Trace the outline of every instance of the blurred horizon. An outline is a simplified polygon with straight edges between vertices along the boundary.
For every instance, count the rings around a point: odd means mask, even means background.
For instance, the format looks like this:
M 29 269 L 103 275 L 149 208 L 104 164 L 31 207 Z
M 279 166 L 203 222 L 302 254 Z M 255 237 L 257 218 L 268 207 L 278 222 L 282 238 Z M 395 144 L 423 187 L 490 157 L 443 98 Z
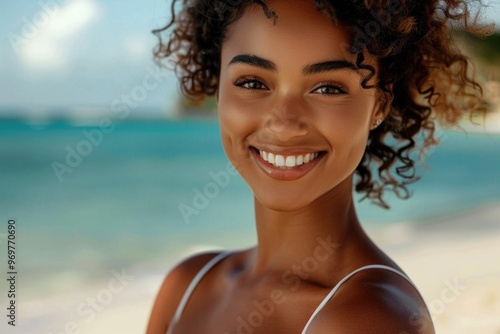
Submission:
M 30 118 L 58 117 L 70 113 L 74 117 L 91 117 L 96 115 L 127 110 L 132 118 L 169 118 L 175 115 L 181 97 L 179 92 L 177 79 L 168 69 L 158 69 L 153 60 L 152 51 L 158 40 L 150 31 L 162 26 L 168 21 L 170 1 L 161 0 L 119 2 L 114 0 L 105 3 L 92 0 L 43 0 L 37 3 L 14 2 L 2 10 L 0 17 L 0 28 L 3 32 L 5 45 L 0 51 L 0 118 L 22 114 Z M 497 32 L 500 27 L 500 1 L 495 1 L 483 14 L 485 22 L 496 22 Z

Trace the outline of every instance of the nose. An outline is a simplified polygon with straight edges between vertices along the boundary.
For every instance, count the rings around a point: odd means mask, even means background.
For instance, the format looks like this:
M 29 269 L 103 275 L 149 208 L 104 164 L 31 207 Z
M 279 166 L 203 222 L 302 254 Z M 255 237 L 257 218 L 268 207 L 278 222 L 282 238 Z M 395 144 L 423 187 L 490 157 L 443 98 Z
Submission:
M 306 106 L 298 99 L 287 98 L 276 101 L 271 109 L 270 115 L 267 126 L 272 135 L 278 140 L 284 142 L 288 141 L 296 137 L 305 136 L 309 131 L 309 127 L 306 119 L 307 115 L 306 111 Z

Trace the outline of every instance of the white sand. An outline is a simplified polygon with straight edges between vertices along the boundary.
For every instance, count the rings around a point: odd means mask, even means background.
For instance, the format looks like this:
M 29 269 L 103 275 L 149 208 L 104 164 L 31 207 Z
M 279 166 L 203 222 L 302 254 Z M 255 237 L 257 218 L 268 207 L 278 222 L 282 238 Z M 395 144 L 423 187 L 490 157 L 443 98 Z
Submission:
M 407 273 L 416 283 L 427 302 L 439 334 L 500 334 L 500 203 L 423 225 L 402 224 L 377 228 L 371 227 L 367 229 L 375 240 Z M 0 329 L 2 333 L 37 333 L 52 334 L 71 333 L 78 334 L 89 333 L 93 334 L 108 333 L 136 334 L 144 332 L 154 297 L 165 273 L 159 273 L 155 276 L 139 276 L 145 274 L 143 268 L 128 268 L 127 273 L 135 277 L 120 291 L 109 294 L 108 282 L 80 291 L 65 292 L 52 297 L 36 301 L 20 301 L 22 305 L 17 328 L 6 328 L 2 323 Z M 89 297 L 97 300 L 97 309 L 92 313 L 88 303 L 82 308 L 88 312 L 82 314 L 78 309 Z M 456 289 L 449 289 L 450 284 Z
M 439 334 L 500 334 L 500 204 L 497 204 L 428 224 L 423 227 L 412 225 L 404 225 L 378 230 L 370 230 L 373 236 L 407 273 L 418 286 L 427 303 Z M 406 236 L 404 243 L 391 241 L 399 239 L 397 234 Z M 448 285 L 455 286 L 455 289 L 450 289 Z

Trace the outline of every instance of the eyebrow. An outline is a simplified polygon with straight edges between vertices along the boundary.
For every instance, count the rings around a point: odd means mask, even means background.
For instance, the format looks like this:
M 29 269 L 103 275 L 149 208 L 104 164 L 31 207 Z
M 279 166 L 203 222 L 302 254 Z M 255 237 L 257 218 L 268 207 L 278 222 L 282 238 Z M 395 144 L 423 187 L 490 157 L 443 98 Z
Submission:
M 321 73 L 347 69 L 349 70 L 358 71 L 358 67 L 354 63 L 344 60 L 334 60 L 313 64 L 308 65 L 303 69 L 303 74 L 308 75 L 316 74 Z
M 238 63 L 241 64 L 245 64 L 257 67 L 266 70 L 270 71 L 275 72 L 277 71 L 277 67 L 275 63 L 269 60 L 260 57 L 255 55 L 250 55 L 244 54 L 246 55 L 238 55 L 233 58 L 232 59 L 229 64 L 229 65 Z
M 321 73 L 349 69 L 358 72 L 359 68 L 353 63 L 349 61 L 345 60 L 333 60 L 319 63 L 311 64 L 307 65 L 303 70 L 303 75 L 311 75 Z M 229 63 L 229 65 L 236 64 L 244 64 L 252 66 L 273 72 L 277 72 L 277 67 L 275 63 L 271 61 L 255 55 L 244 54 L 235 56 Z

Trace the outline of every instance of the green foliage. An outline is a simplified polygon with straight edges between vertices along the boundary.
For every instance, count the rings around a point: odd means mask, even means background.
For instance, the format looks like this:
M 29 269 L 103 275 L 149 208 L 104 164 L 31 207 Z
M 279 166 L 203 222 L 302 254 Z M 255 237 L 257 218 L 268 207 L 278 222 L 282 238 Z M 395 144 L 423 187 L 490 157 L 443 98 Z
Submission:
M 458 40 L 460 45 L 467 49 L 467 53 L 468 53 L 476 59 L 480 61 L 485 63 L 485 65 L 493 65 L 500 66 L 500 32 L 497 31 L 490 36 L 482 37 L 475 36 L 471 34 L 461 30 L 454 31 L 454 35 Z
M 182 115 L 191 114 L 197 114 L 201 116 L 210 116 L 216 114 L 217 110 L 217 102 L 215 96 L 210 96 L 205 98 L 202 102 L 191 101 L 183 97 L 180 102 L 180 110 Z

